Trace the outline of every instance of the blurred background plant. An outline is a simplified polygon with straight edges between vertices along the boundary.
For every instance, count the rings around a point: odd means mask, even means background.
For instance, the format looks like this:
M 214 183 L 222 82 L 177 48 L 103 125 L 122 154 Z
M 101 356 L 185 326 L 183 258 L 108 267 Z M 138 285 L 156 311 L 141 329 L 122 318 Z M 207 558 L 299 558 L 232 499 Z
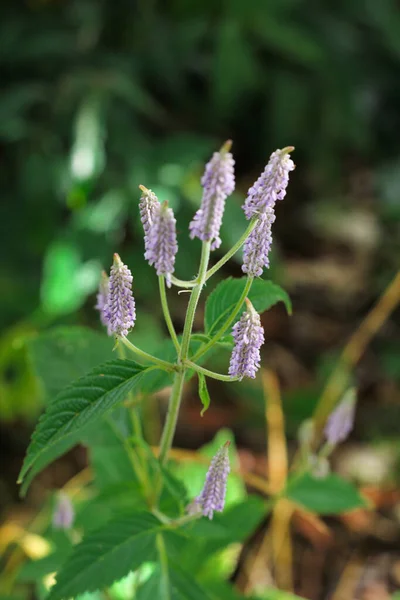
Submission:
M 36 335 L 55 325 L 99 327 L 92 306 L 101 268 L 108 268 L 115 249 L 132 268 L 139 315 L 135 335 L 142 348 L 154 344 L 164 336 L 160 307 L 153 302 L 157 280 L 142 258 L 143 243 L 138 211 L 139 183 L 150 187 L 173 207 L 180 225 L 177 276 L 190 279 L 196 269 L 196 243 L 189 240 L 186 227 L 199 204 L 202 166 L 227 137 L 233 139 L 239 183 L 225 213 L 221 253 L 228 249 L 245 227 L 240 207 L 244 195 L 274 149 L 294 144 L 296 165 L 287 198 L 278 208 L 271 274 L 290 293 L 295 312 L 289 319 L 281 305 L 263 316 L 266 333 L 265 363 L 278 374 L 282 387 L 287 433 L 292 440 L 300 423 L 311 415 L 327 375 L 333 370 L 340 350 L 394 276 L 400 257 L 400 110 L 400 14 L 394 0 L 340 2 L 292 0 L 167 1 L 35 0 L 1 3 L 0 48 L 2 87 L 0 98 L 0 170 L 3 259 L 0 268 L 0 411 L 2 450 L 8 462 L 1 480 L 2 510 L 17 500 L 15 480 L 33 422 L 45 402 L 46 388 L 32 367 Z M 350 375 L 361 392 L 353 440 L 337 461 L 364 484 L 398 481 L 398 443 L 400 363 L 399 323 L 395 312 L 368 346 L 358 367 L 354 362 Z M 218 400 L 200 422 L 195 389 L 177 440 L 180 446 L 195 446 L 208 441 L 222 423 L 234 429 L 239 444 L 253 451 L 241 459 L 257 470 L 255 455 L 264 448 L 263 401 L 260 387 L 243 383 L 228 397 L 223 386 L 215 385 Z M 171 303 L 174 321 L 180 327 L 184 294 Z M 69 477 L 83 461 L 76 458 L 66 467 Z M 152 411 L 148 434 L 150 439 L 158 425 Z M 237 269 L 230 263 L 225 274 L 240 275 L 239 256 Z M 54 475 L 50 481 L 59 485 L 68 477 Z

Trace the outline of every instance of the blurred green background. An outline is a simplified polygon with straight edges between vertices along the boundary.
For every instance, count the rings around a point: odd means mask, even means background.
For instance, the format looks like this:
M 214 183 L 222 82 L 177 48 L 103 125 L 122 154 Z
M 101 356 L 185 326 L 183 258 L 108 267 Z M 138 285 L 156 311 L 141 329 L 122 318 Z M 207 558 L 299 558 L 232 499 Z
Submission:
M 0 272 L 0 415 L 2 444 L 13 482 L 34 421 L 43 404 L 41 386 L 32 370 L 27 341 L 53 325 L 82 325 L 100 330 L 94 296 L 101 268 L 108 268 L 115 250 L 132 269 L 138 313 L 135 337 L 137 345 L 154 343 L 164 335 L 154 272 L 144 261 L 142 231 L 138 216 L 139 184 L 146 185 L 171 204 L 177 215 L 180 250 L 176 274 L 187 279 L 196 273 L 199 244 L 189 241 L 187 227 L 201 199 L 200 175 L 212 152 L 231 137 L 237 165 L 237 190 L 227 204 L 222 235 L 223 244 L 214 259 L 229 248 L 246 226 L 240 207 L 248 187 L 261 172 L 272 150 L 293 144 L 296 167 L 285 199 L 277 208 L 272 265 L 268 274 L 291 294 L 294 314 L 289 319 L 281 305 L 263 317 L 266 333 L 265 362 L 277 371 L 284 389 L 289 435 L 293 436 L 301 420 L 310 414 L 325 378 L 342 346 L 396 273 L 400 254 L 400 14 L 395 0 L 224 0 L 168 0 L 33 0 L 1 3 L 0 48 L 1 71 L 0 116 L 0 213 L 2 253 Z M 398 318 L 394 315 L 375 339 L 354 376 L 364 409 L 354 433 L 361 440 L 380 439 L 398 441 L 400 352 Z M 236 428 L 240 443 L 255 443 L 263 437 L 262 402 L 253 388 L 239 385 L 236 399 L 222 398 L 211 422 L 204 419 L 196 442 L 205 441 L 222 423 Z M 171 300 L 173 319 L 179 329 L 187 297 L 173 293 Z M 240 276 L 240 255 L 225 268 L 225 275 Z M 243 406 L 236 421 L 229 408 Z

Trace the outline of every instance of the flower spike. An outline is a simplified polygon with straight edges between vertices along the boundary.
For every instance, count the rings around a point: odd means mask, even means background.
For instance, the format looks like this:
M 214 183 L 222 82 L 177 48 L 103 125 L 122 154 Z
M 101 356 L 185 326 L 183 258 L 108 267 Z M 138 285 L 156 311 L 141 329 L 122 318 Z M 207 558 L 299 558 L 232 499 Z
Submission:
M 149 233 L 155 217 L 160 208 L 160 204 L 158 199 L 156 195 L 149 189 L 142 185 L 139 186 L 142 192 L 142 195 L 140 200 L 139 207 L 141 219 L 144 231 L 144 235 L 145 253 L 148 249 L 149 239 Z
M 272 243 L 272 233 L 271 229 L 275 219 L 275 214 L 273 208 L 267 207 L 260 217 L 255 227 L 245 242 L 243 250 L 243 260 L 242 271 L 253 277 L 261 276 L 263 271 L 263 267 L 269 267 L 269 254 Z
M 55 506 L 52 519 L 53 528 L 67 530 L 71 528 L 74 520 L 74 509 L 71 501 L 68 495 L 61 491 L 58 495 Z
M 132 293 L 132 282 L 133 278 L 129 269 L 121 260 L 118 254 L 114 254 L 114 259 L 110 274 L 109 283 L 109 291 L 108 300 L 104 310 L 105 317 L 110 333 L 118 337 L 126 336 L 130 330 L 134 327 L 136 317 L 135 302 Z
M 229 375 L 235 377 L 239 377 L 240 381 L 244 377 L 255 378 L 256 373 L 260 366 L 260 349 L 264 341 L 264 334 L 259 315 L 255 310 L 249 299 L 246 299 L 247 310 L 243 313 L 241 318 L 233 327 L 232 332 L 235 343 L 230 360 Z
M 356 393 L 354 389 L 349 389 L 340 402 L 330 415 L 326 424 L 324 432 L 329 445 L 333 447 L 346 440 L 352 429 L 354 424 L 356 401 Z
M 255 216 L 264 212 L 267 207 L 273 208 L 277 200 L 282 200 L 285 196 L 289 178 L 289 172 L 294 170 L 295 166 L 290 157 L 290 152 L 294 150 L 293 145 L 277 150 L 271 154 L 269 161 L 261 175 L 248 191 L 247 197 L 243 206 L 246 218 L 250 219 Z
M 150 265 L 154 265 L 158 275 L 164 275 L 166 280 L 167 286 L 171 286 L 170 276 L 174 271 L 175 258 L 178 248 L 176 236 L 176 221 L 172 209 L 168 207 L 168 203 L 166 200 L 155 213 L 153 218 L 153 222 L 149 230 L 147 237 L 147 249 L 145 253 L 145 257 L 149 262 Z
M 214 512 L 222 512 L 224 507 L 227 481 L 228 475 L 230 471 L 229 454 L 229 447 L 230 443 L 228 440 L 217 452 L 212 460 L 206 476 L 206 478 L 202 492 L 194 500 L 188 508 L 190 513 L 202 512 L 202 514 L 212 520 Z
M 227 141 L 219 152 L 215 152 L 213 156 L 206 166 L 201 182 L 203 189 L 203 195 L 200 209 L 196 213 L 189 226 L 190 232 L 190 236 L 192 239 L 196 237 L 203 241 L 211 241 L 211 251 L 217 248 L 221 245 L 221 240 L 219 236 L 225 205 L 226 198 L 233 192 L 235 187 L 234 166 L 234 159 L 229 151 L 231 147 L 231 141 Z

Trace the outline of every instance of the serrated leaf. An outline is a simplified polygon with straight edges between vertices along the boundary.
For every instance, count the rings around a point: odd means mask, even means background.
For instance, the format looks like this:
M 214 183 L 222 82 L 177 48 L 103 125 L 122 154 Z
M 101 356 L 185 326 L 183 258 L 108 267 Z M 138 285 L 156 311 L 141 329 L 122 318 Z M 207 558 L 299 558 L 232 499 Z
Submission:
M 198 390 L 199 396 L 203 406 L 203 408 L 200 414 L 201 414 L 202 417 L 204 413 L 209 407 L 210 403 L 210 398 L 208 390 L 205 376 L 201 373 L 198 373 Z
M 205 310 L 205 330 L 208 335 L 214 335 L 232 313 L 246 285 L 247 277 L 242 278 L 229 278 L 220 283 L 207 298 Z M 271 281 L 256 279 L 253 283 L 248 296 L 257 311 L 261 313 L 280 301 L 284 303 L 289 314 L 291 313 L 291 303 L 288 294 L 279 286 Z M 240 319 L 240 310 L 237 319 Z
M 23 488 L 24 493 L 32 477 L 36 474 L 45 466 L 74 445 L 82 438 L 82 434 L 99 419 L 125 398 L 128 392 L 132 391 L 139 382 L 141 377 L 151 368 L 147 369 L 132 361 L 114 360 L 95 368 L 87 375 L 71 385 L 58 395 L 56 399 L 50 404 L 38 424 L 34 433 L 20 474 L 19 481 L 27 480 Z
M 262 520 L 266 513 L 265 504 L 262 499 L 256 496 L 251 496 L 244 501 L 226 509 L 221 513 L 215 513 L 213 520 L 202 519 L 187 527 L 188 533 L 192 536 L 203 538 L 210 540 L 220 540 L 224 544 L 235 542 L 243 541 L 252 533 Z M 223 546 L 217 545 L 216 549 Z
M 93 471 L 95 484 L 98 489 L 102 489 L 115 484 L 125 481 L 138 481 L 133 466 L 127 451 L 125 439 L 130 435 L 131 431 L 128 429 L 130 417 L 128 408 L 124 406 L 120 406 L 111 414 L 106 416 L 89 429 L 82 440 L 84 444 L 88 446 L 91 467 Z M 118 416 L 122 420 L 121 412 L 123 413 L 126 422 L 122 424 L 118 422 Z
M 136 595 L 137 600 L 215 600 L 214 595 L 210 595 L 207 590 L 200 586 L 195 580 L 192 575 L 189 575 L 185 572 L 177 565 L 173 564 L 169 561 L 164 569 L 158 566 L 150 578 L 138 591 Z
M 322 514 L 338 514 L 358 508 L 363 508 L 367 507 L 367 503 L 354 485 L 335 474 L 331 474 L 324 478 L 318 479 L 309 474 L 305 474 L 300 478 L 289 485 L 287 496 L 288 498 L 310 510 Z
M 104 488 L 97 495 L 86 502 L 77 508 L 74 524 L 77 528 L 83 528 L 85 532 L 97 530 L 106 523 L 116 518 L 122 514 L 130 513 L 134 510 L 143 510 L 147 507 L 145 500 L 141 494 L 141 489 L 136 481 L 122 481 Z
M 112 584 L 140 566 L 144 562 L 156 560 L 157 552 L 155 541 L 157 534 L 165 530 L 165 526 L 155 517 L 150 513 L 142 511 L 118 519 L 108 523 L 99 530 L 88 535 L 74 550 L 57 576 L 56 583 L 50 592 L 48 600 L 61 600 L 76 596 L 87 591 L 94 591 L 108 587 Z
M 18 582 L 34 582 L 51 573 L 53 573 L 59 569 L 66 559 L 68 553 L 64 551 L 58 550 L 38 560 L 28 562 L 23 565 L 18 574 Z

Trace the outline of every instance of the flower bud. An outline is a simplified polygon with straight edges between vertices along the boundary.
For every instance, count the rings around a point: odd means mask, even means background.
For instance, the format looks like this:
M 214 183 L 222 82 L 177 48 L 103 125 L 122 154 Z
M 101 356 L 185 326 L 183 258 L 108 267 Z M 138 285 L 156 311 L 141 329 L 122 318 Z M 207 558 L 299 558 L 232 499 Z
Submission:
M 271 229 L 272 225 L 275 220 L 275 216 L 273 208 L 268 207 L 260 216 L 255 227 L 246 240 L 244 245 L 243 254 L 243 260 L 242 271 L 253 277 L 258 277 L 262 275 L 264 267 L 269 267 L 269 254 L 272 243 L 272 234 Z
M 241 319 L 234 325 L 232 332 L 235 343 L 230 360 L 229 373 L 231 376 L 241 378 L 246 377 L 255 378 L 256 373 L 260 366 L 260 349 L 264 341 L 264 334 L 259 315 L 255 310 L 250 301 L 246 298 L 247 309 L 242 315 Z
M 133 277 L 128 267 L 123 264 L 118 254 L 114 254 L 114 259 L 110 274 L 108 299 L 104 309 L 105 318 L 110 333 L 118 337 L 127 335 L 129 331 L 134 326 L 136 317 L 135 302 L 132 293 L 132 283 Z
M 141 185 L 140 187 L 142 194 L 139 205 L 141 220 L 143 227 L 144 231 L 144 235 L 145 253 L 148 249 L 149 234 L 155 215 L 160 209 L 160 204 L 156 195 L 150 190 Z
M 157 274 L 165 276 L 166 282 L 170 288 L 170 281 L 171 275 L 174 271 L 175 258 L 178 248 L 176 236 L 176 221 L 172 209 L 168 207 L 166 200 L 155 213 L 153 217 L 153 221 L 147 236 L 147 249 L 145 253 L 145 257 L 149 264 L 155 266 Z
M 330 446 L 335 446 L 347 439 L 352 429 L 354 424 L 356 400 L 356 392 L 354 388 L 347 391 L 341 401 L 330 415 L 325 426 L 324 432 L 327 440 Z
M 235 189 L 234 162 L 232 155 L 229 151 L 232 142 L 227 142 L 219 152 L 215 152 L 213 156 L 206 166 L 201 182 L 204 191 L 200 208 L 196 213 L 189 227 L 191 239 L 196 237 L 205 242 L 211 240 L 211 251 L 217 248 L 221 245 L 221 240 L 219 236 L 226 199 Z
M 53 527 L 56 529 L 62 529 L 66 530 L 70 529 L 73 523 L 74 519 L 74 511 L 72 503 L 68 495 L 63 492 L 59 492 L 53 514 L 52 521 Z
M 295 149 L 291 146 L 278 150 L 271 154 L 269 161 L 261 175 L 249 190 L 243 208 L 247 219 L 251 219 L 254 216 L 263 213 L 267 207 L 273 208 L 277 200 L 282 200 L 285 196 L 289 178 L 289 172 L 294 170 L 295 166 L 289 153 Z
M 222 512 L 224 507 L 226 491 L 227 480 L 230 469 L 228 448 L 231 442 L 226 442 L 218 451 L 212 460 L 206 476 L 205 484 L 202 491 L 198 497 L 194 499 L 187 509 L 191 515 L 201 511 L 203 515 L 212 520 L 214 512 Z

